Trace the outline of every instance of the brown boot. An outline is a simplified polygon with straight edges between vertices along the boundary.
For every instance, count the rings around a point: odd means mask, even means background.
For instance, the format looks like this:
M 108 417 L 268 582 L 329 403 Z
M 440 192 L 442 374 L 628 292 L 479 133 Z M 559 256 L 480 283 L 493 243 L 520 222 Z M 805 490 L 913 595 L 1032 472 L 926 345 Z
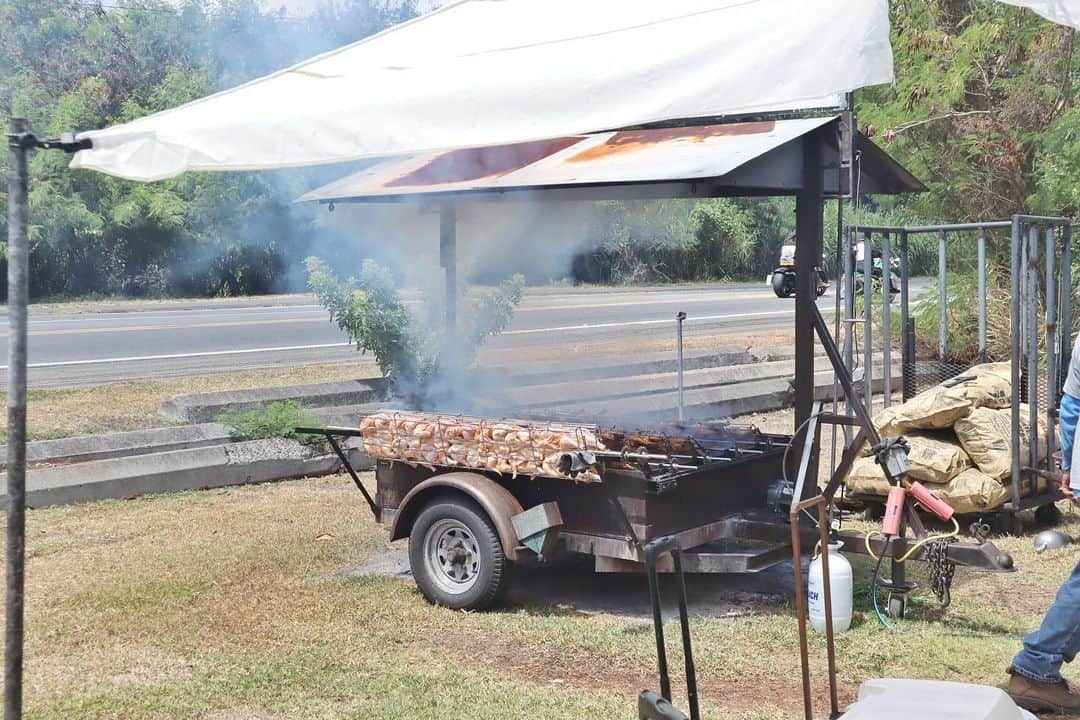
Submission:
M 1054 683 L 1043 682 L 1030 679 L 1016 672 L 1011 666 L 1008 670 L 1011 677 L 1006 691 L 1020 707 L 1035 713 L 1080 714 L 1080 693 L 1074 692 L 1065 680 Z

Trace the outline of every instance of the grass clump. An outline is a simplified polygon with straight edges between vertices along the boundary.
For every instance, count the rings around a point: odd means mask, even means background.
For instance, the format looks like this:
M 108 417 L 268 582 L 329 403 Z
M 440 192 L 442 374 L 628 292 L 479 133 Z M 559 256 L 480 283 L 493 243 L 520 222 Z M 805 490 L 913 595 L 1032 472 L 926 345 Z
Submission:
M 220 414 L 214 420 L 229 427 L 231 438 L 235 441 L 280 438 L 295 440 L 304 444 L 314 444 L 321 440 L 319 436 L 298 434 L 295 429 L 299 426 L 319 426 L 318 421 L 301 407 L 295 400 L 285 400 L 264 405 L 245 412 Z

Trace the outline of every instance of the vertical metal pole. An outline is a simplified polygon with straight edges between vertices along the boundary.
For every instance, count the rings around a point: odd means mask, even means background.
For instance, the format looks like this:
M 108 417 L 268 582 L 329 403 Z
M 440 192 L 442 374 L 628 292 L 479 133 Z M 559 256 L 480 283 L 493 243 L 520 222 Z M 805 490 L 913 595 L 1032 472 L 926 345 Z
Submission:
M 902 338 L 902 400 L 906 402 L 913 393 L 917 380 L 914 376 L 914 359 L 909 351 L 908 335 L 909 313 L 909 274 L 908 235 L 906 231 L 901 230 L 899 242 L 901 283 L 900 288 L 900 330 Z
M 854 260 L 852 252 L 852 243 L 854 236 L 852 229 L 848 228 L 845 235 L 843 291 L 844 295 L 843 310 L 844 328 L 844 364 L 850 374 L 853 370 L 854 361 L 853 356 L 854 322 Z M 851 415 L 851 399 L 845 396 L 846 415 Z
M 445 271 L 445 320 L 448 337 L 452 336 L 456 330 L 456 316 L 458 293 L 457 289 L 456 216 L 456 205 L 451 202 L 445 202 L 440 209 L 440 263 Z
M 1014 216 L 1012 221 L 1011 244 L 1011 272 L 1010 327 L 1011 343 L 1010 354 L 1012 391 L 1011 414 L 1011 440 L 1010 447 L 1012 464 L 1011 473 L 1012 509 L 1018 510 L 1020 503 L 1020 440 L 1019 436 L 1020 420 L 1021 375 L 1020 368 L 1021 362 L 1020 351 L 1021 343 L 1020 334 L 1021 320 L 1020 275 L 1019 271 L 1023 249 L 1023 240 L 1019 216 Z
M 685 421 L 684 406 L 684 357 L 683 334 L 683 323 L 687 316 L 684 311 L 680 311 L 676 316 L 677 330 L 677 420 L 680 424 Z
M 891 382 L 892 376 L 891 355 L 891 281 L 890 234 L 886 231 L 882 236 L 882 264 L 883 268 L 882 295 L 883 310 L 882 315 L 883 391 L 883 403 L 886 408 L 891 405 Z
M 844 199 L 841 195 L 837 200 L 837 228 L 835 254 L 834 260 L 835 264 L 836 281 L 834 289 L 834 315 L 833 336 L 836 341 L 840 343 L 841 335 L 841 329 L 844 322 L 841 309 L 842 261 L 843 241 L 846 236 L 846 230 L 843 224 L 843 213 Z M 836 415 L 839 411 L 839 382 L 835 371 L 833 375 L 832 403 L 831 412 Z M 835 468 L 837 459 L 837 426 L 833 425 L 831 435 L 830 469 Z M 843 430 L 845 441 L 845 446 L 850 439 L 848 426 L 844 425 Z
M 794 589 L 799 640 L 800 665 L 803 695 L 804 715 L 804 720 L 813 720 L 808 650 L 807 613 L 807 599 L 802 570 L 801 536 L 799 512 L 797 508 L 798 498 L 792 508 L 790 518 L 792 555 L 794 571 Z M 831 615 L 831 607 L 826 612 Z
M 947 327 L 947 302 L 946 279 L 947 268 L 946 251 L 946 231 L 940 230 L 938 237 L 938 266 L 939 322 L 939 332 L 938 349 L 940 366 L 939 375 L 940 380 L 948 379 L 945 367 L 946 357 Z
M 29 131 L 26 120 L 13 118 L 10 122 L 10 147 L 8 198 L 8 305 L 9 327 L 7 453 L 6 602 L 5 653 L 5 720 L 19 720 L 22 716 L 25 535 L 26 403 L 28 268 L 27 147 L 19 137 Z
M 1020 351 L 1021 365 L 1021 401 L 1026 403 L 1028 399 L 1026 360 L 1027 360 L 1027 342 L 1026 344 L 1028 314 L 1026 310 L 1029 293 L 1027 284 L 1028 274 L 1027 265 L 1029 261 L 1028 254 L 1028 238 L 1027 234 L 1030 230 L 1030 226 L 1025 225 L 1021 233 L 1020 267 L 1019 271 L 1020 279 L 1020 304 L 1021 310 L 1019 332 L 1021 347 Z
M 796 230 L 799 248 L 796 254 L 795 331 L 795 428 L 804 423 L 812 413 L 815 378 L 815 331 L 813 320 L 816 308 L 818 276 L 817 269 L 821 263 L 823 239 L 823 167 L 821 150 L 824 139 L 820 130 L 802 137 L 803 160 L 802 187 L 796 195 Z M 810 477 L 817 477 L 816 456 L 810 471 Z M 793 448 L 795 458 L 802 454 L 802 443 Z M 812 442 L 812 438 L 805 438 L 800 442 Z
M 978 232 L 977 247 L 977 283 L 978 345 L 980 362 L 986 363 L 987 359 L 987 331 L 986 302 L 987 298 L 986 279 L 986 241 L 985 232 L 981 227 Z
M 1047 439 L 1046 469 L 1051 466 L 1053 454 L 1055 452 L 1057 392 L 1059 372 L 1058 341 L 1058 296 L 1056 270 L 1056 235 L 1054 226 L 1047 226 L 1045 236 L 1046 294 L 1046 344 L 1047 366 L 1046 401 Z
M 646 558 L 649 588 L 653 615 L 654 630 L 657 647 L 658 667 L 660 680 L 661 696 L 670 702 L 672 698 L 664 637 L 662 616 L 656 563 L 658 562 L 658 558 Z
M 672 556 L 678 592 L 678 603 L 682 641 L 684 649 L 684 663 L 687 686 L 688 705 L 691 720 L 700 720 L 700 714 L 696 675 L 696 670 L 693 658 L 688 613 L 688 605 L 680 549 L 676 546 L 672 551 Z
M 1038 466 L 1038 443 L 1037 438 L 1039 407 L 1038 387 L 1038 314 L 1039 284 L 1038 275 L 1040 234 L 1038 225 L 1032 223 L 1028 235 L 1028 246 L 1029 250 L 1027 282 L 1027 295 L 1024 299 L 1027 311 L 1027 336 L 1025 340 L 1027 347 L 1028 402 L 1029 412 L 1028 420 L 1029 440 L 1029 450 L 1028 467 L 1034 468 Z
M 873 281 L 872 234 L 864 231 L 863 238 L 863 278 L 864 310 L 863 314 L 864 330 L 863 369 L 864 391 L 864 403 L 869 407 L 872 403 L 872 341 L 873 307 Z
M 902 594 L 908 583 L 906 576 L 906 563 L 898 562 L 896 552 L 890 562 L 890 583 L 895 588 L 899 588 Z M 906 511 L 902 511 L 900 518 L 899 528 L 897 539 L 902 540 L 906 535 L 908 522 Z M 902 620 L 906 607 L 906 602 L 901 605 L 902 612 L 897 618 Z
M 834 629 L 832 615 L 833 606 L 832 601 L 831 579 L 829 565 L 829 546 L 827 504 L 823 498 L 818 505 L 818 519 L 822 556 L 822 572 L 826 633 L 827 662 L 830 698 L 830 718 L 837 717 L 838 713 L 838 693 L 836 679 L 836 668 L 834 634 Z

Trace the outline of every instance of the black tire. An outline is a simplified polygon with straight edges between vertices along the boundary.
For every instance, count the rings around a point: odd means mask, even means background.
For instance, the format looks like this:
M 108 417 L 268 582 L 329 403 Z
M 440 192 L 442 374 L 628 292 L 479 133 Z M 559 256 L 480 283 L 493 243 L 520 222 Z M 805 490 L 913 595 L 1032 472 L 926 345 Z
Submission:
M 500 540 L 487 514 L 470 500 L 440 499 L 422 510 L 411 529 L 409 551 L 410 566 L 417 586 L 428 602 L 453 609 L 481 610 L 492 606 L 499 598 L 505 588 L 508 566 Z M 455 553 L 452 558 L 447 551 Z
M 819 286 L 816 291 L 817 296 L 820 297 L 824 295 L 827 291 L 827 286 Z
M 786 273 L 780 272 L 775 272 L 772 276 L 772 288 L 776 296 L 780 298 L 787 298 L 792 294 L 787 281 L 787 277 Z

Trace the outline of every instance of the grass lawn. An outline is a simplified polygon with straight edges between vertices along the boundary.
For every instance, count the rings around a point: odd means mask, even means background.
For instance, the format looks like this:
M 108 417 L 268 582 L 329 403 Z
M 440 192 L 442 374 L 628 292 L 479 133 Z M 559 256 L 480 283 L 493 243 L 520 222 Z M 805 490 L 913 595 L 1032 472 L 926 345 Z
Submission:
M 347 477 L 339 477 L 29 511 L 28 515 L 26 702 L 28 718 L 378 718 L 382 720 L 633 718 L 637 690 L 656 686 L 652 630 L 646 621 L 525 604 L 485 613 L 464 613 L 428 606 L 409 581 L 383 577 L 343 577 L 341 571 L 382 551 L 387 544 Z M 957 572 L 953 606 L 943 614 L 925 592 L 917 597 L 899 635 L 881 628 L 868 608 L 868 563 L 857 562 L 857 613 L 853 629 L 837 638 L 843 701 L 850 701 L 860 680 L 876 676 L 919 676 L 998 684 L 1022 633 L 1034 627 L 1076 559 L 1072 549 L 1035 556 L 1029 538 L 1001 538 L 998 546 L 1016 555 L 1019 571 L 1008 576 Z M 796 627 L 790 603 L 760 603 L 749 616 L 694 619 L 693 632 L 706 718 L 797 718 L 800 704 Z M 815 637 L 816 695 L 823 710 L 823 643 Z M 1077 517 L 1069 515 L 1064 530 L 1077 533 Z
M 160 406 L 171 395 L 338 381 L 379 375 L 373 361 L 359 359 L 355 362 L 254 370 L 151 381 L 126 382 L 78 388 L 50 389 L 32 389 L 28 391 L 28 429 L 31 440 L 38 440 L 160 427 L 174 423 L 157 413 Z M 0 441 L 7 432 L 0 428 Z M 6 399 L 6 393 L 0 393 L 0 399 Z

